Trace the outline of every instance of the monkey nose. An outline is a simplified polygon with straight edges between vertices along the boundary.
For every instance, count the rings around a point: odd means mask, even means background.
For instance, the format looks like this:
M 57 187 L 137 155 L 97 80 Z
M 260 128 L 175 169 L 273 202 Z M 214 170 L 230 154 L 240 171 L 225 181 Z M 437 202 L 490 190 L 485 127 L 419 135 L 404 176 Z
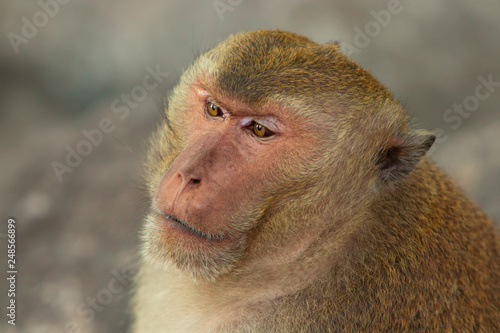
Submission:
M 186 194 L 187 193 L 193 193 L 199 190 L 202 184 L 201 182 L 203 178 L 197 175 L 188 175 L 180 173 L 178 173 L 178 178 L 180 179 L 179 190 L 177 194 L 181 196 Z
M 160 208 L 170 213 L 174 214 L 177 208 L 176 207 L 188 198 L 192 198 L 198 191 L 201 184 L 201 177 L 187 177 L 178 172 L 172 176 L 167 176 L 163 179 L 159 193 L 159 198 Z
M 181 183 L 180 185 L 182 189 L 182 191 L 186 190 L 193 189 L 200 187 L 202 178 L 204 178 L 204 173 L 202 169 L 198 167 L 196 168 L 190 165 L 185 166 L 181 167 L 177 172 L 177 177 L 180 179 Z

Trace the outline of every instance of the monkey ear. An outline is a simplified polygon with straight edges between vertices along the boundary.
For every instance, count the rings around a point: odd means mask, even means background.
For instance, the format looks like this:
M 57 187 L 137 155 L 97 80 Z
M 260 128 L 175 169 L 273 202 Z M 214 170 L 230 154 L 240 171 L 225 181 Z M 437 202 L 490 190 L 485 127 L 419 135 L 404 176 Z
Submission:
M 380 152 L 378 160 L 378 165 L 380 169 L 380 178 L 383 182 L 388 183 L 402 178 L 409 174 L 431 147 L 437 137 L 425 131 L 420 130 L 409 134 L 395 136 L 390 139 L 388 147 Z

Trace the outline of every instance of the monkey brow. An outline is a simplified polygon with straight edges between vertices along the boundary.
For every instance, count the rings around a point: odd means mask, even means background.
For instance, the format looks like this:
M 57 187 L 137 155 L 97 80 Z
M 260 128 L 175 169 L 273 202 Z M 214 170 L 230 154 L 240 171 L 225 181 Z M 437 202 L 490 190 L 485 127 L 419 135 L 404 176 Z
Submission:
M 230 97 L 223 93 L 214 90 L 207 87 L 202 83 L 197 83 L 195 87 L 197 94 L 204 97 L 209 101 L 215 104 L 220 107 L 231 116 L 248 117 L 259 117 L 270 116 L 274 119 L 280 118 L 276 115 L 265 112 L 257 112 L 255 111 L 264 108 L 258 104 L 253 105 L 245 102 L 235 97 Z M 227 99 L 228 100 L 234 103 L 226 103 Z M 234 105 L 236 100 L 238 105 Z

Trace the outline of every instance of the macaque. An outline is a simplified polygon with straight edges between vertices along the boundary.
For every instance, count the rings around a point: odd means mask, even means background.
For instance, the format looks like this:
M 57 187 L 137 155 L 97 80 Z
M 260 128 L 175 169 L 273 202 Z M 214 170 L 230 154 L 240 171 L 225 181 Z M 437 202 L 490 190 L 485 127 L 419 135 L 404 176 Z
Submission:
M 407 114 L 401 104 L 367 71 L 342 54 L 335 43 L 319 44 L 297 34 L 276 30 L 263 30 L 232 35 L 196 60 L 185 72 L 169 97 L 164 119 L 150 141 L 145 177 L 151 203 L 142 234 L 142 260 L 134 298 L 135 332 L 500 332 L 500 240 L 492 221 L 425 155 L 435 140 L 433 133 L 410 128 Z

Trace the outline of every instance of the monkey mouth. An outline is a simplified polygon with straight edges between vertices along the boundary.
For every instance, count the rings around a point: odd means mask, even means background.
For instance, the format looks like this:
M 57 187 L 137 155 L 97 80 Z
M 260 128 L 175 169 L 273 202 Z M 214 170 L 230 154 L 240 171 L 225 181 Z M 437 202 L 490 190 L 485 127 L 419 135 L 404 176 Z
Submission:
M 195 228 L 186 222 L 170 214 L 162 212 L 156 212 L 165 222 L 170 222 L 193 235 L 211 241 L 216 241 L 225 239 L 228 236 L 224 235 L 210 234 L 199 230 Z

